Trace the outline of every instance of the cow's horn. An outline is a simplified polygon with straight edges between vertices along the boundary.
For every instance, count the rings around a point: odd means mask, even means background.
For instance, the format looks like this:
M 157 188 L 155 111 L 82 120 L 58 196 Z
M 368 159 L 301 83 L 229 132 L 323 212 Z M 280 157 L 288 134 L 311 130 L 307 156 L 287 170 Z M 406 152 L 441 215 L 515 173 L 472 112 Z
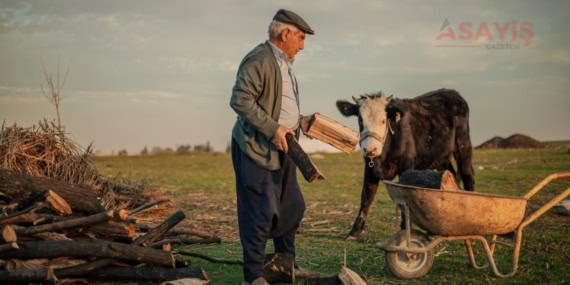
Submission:
M 359 100 L 354 96 L 352 96 L 352 100 L 353 99 L 355 103 L 359 103 Z
M 391 95 L 385 99 L 389 100 L 388 101 L 392 99 L 393 98 L 393 94 Z

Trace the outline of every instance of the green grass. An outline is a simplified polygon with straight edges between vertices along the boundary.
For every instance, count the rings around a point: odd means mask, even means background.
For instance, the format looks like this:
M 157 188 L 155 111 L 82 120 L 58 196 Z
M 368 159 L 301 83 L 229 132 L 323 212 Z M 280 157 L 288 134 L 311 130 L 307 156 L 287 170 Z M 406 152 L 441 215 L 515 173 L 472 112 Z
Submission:
M 570 140 L 563 140 L 559 141 L 549 141 L 545 142 L 548 144 L 557 145 L 563 145 L 561 146 L 567 145 L 565 146 L 570 145 Z
M 346 250 L 348 267 L 366 277 L 370 284 L 491 284 L 561 284 L 570 282 L 570 218 L 549 212 L 525 229 L 518 271 L 514 277 L 503 279 L 494 276 L 489 269 L 477 270 L 470 267 L 463 243 L 459 242 L 444 243 L 435 249 L 439 253 L 430 272 L 423 278 L 405 282 L 394 277 L 385 266 L 384 253 L 373 246 L 376 242 L 389 240 L 395 232 L 394 206 L 382 185 L 379 189 L 368 220 L 366 231 L 358 242 L 348 242 L 344 239 L 358 211 L 363 167 L 362 158 L 356 153 L 351 155 L 339 154 L 323 154 L 321 159 L 313 159 L 326 176 L 327 180 L 310 183 L 305 182 L 299 174 L 299 179 L 307 206 L 307 210 L 297 238 L 297 262 L 303 267 L 329 275 L 337 274 L 343 261 Z M 102 175 L 146 180 L 163 188 L 186 213 L 190 221 L 214 231 L 225 239 L 221 245 L 190 246 L 185 249 L 225 259 L 241 259 L 241 248 L 237 235 L 234 177 L 231 158 L 228 154 L 194 154 L 190 155 L 175 155 L 128 157 L 101 157 L 94 160 Z M 550 173 L 570 171 L 570 153 L 565 149 L 543 149 L 539 150 L 476 150 L 473 163 L 476 173 L 476 191 L 518 196 L 522 196 Z M 241 267 L 233 265 L 219 265 L 192 258 L 193 264 L 204 268 L 216 284 L 239 284 L 242 278 Z M 570 187 L 570 181 L 559 181 L 547 187 L 529 202 L 528 212 L 532 212 L 566 188 Z M 506 272 L 511 266 L 511 249 L 500 247 L 495 255 L 500 269 Z M 270 242 L 267 251 L 272 251 Z

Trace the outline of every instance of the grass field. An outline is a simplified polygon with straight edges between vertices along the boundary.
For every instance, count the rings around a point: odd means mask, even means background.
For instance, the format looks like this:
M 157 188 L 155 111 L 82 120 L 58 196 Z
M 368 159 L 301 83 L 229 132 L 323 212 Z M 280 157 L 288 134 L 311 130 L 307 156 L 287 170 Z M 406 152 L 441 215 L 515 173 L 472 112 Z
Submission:
M 505 279 L 495 277 L 488 269 L 476 270 L 471 268 L 462 242 L 444 243 L 435 249 L 437 256 L 430 272 L 423 278 L 411 281 L 399 280 L 390 273 L 385 264 L 384 253 L 373 246 L 376 242 L 388 240 L 396 231 L 395 227 L 394 206 L 383 186 L 380 187 L 367 224 L 367 229 L 358 242 L 348 242 L 344 240 L 358 210 L 359 205 L 363 163 L 360 154 L 323 154 L 314 160 L 328 180 L 306 183 L 299 174 L 299 178 L 307 206 L 307 210 L 297 240 L 297 262 L 302 266 L 322 273 L 326 276 L 337 274 L 343 262 L 345 252 L 348 267 L 366 277 L 369 284 L 557 284 L 570 283 L 570 218 L 558 215 L 550 211 L 528 227 L 524 232 L 518 272 L 514 277 Z M 237 235 L 234 177 L 230 156 L 226 154 L 207 154 L 124 157 L 97 157 L 95 162 L 101 174 L 110 177 L 121 177 L 145 180 L 158 186 L 182 208 L 191 222 L 215 232 L 224 238 L 222 245 L 192 246 L 184 249 L 226 259 L 241 259 L 241 248 Z M 550 173 L 570 171 L 570 152 L 566 149 L 544 149 L 540 150 L 476 150 L 474 156 L 474 166 L 476 173 L 476 191 L 518 196 L 522 196 Z M 233 265 L 219 265 L 192 258 L 193 264 L 206 270 L 215 284 L 239 284 L 242 278 L 241 267 Z M 553 183 L 531 200 L 526 213 L 533 211 L 559 193 L 570 186 L 570 180 Z M 495 255 L 500 269 L 510 271 L 512 250 L 500 246 Z M 269 243 L 267 251 L 272 251 Z

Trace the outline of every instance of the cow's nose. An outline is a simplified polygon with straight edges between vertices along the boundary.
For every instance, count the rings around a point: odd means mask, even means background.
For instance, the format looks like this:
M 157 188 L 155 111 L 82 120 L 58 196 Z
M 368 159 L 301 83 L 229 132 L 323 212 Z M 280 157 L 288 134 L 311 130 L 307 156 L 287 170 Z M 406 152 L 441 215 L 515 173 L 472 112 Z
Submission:
M 374 155 L 372 154 L 376 153 L 377 149 L 377 147 L 364 147 L 364 152 L 368 155 Z

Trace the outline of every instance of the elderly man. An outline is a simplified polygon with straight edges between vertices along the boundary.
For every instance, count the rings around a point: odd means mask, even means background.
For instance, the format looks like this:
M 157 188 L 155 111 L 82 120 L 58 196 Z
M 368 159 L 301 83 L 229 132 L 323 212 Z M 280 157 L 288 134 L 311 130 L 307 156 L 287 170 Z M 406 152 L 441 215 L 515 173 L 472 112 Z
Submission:
M 238 116 L 232 131 L 232 158 L 236 179 L 237 204 L 240 238 L 243 250 L 244 271 L 244 284 L 268 284 L 263 275 L 266 242 L 273 238 L 275 253 L 295 255 L 295 235 L 305 210 L 305 203 L 296 176 L 296 166 L 287 154 L 288 148 L 286 134 L 298 135 L 300 113 L 297 81 L 291 68 L 295 55 L 304 48 L 305 34 L 315 34 L 310 26 L 298 15 L 282 8 L 275 15 L 269 27 L 269 40 L 257 46 L 245 56 L 240 65 L 232 92 L 230 104 Z

